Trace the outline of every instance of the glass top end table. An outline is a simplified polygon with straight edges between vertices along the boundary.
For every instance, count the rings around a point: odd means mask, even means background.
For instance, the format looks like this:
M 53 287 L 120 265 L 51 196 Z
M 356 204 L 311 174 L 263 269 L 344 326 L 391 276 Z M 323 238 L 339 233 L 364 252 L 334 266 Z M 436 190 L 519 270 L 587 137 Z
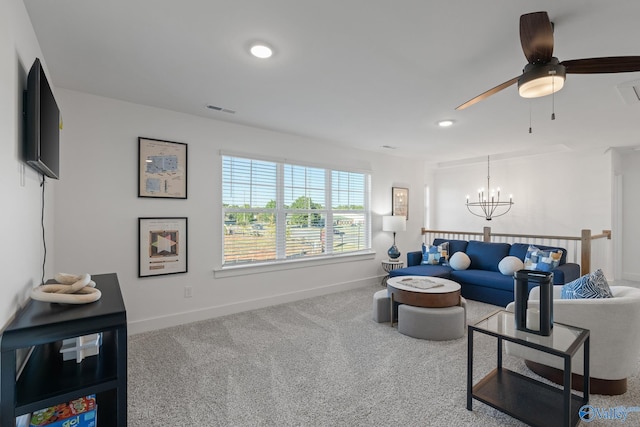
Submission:
M 472 400 L 476 399 L 532 426 L 558 426 L 571 427 L 577 425 L 580 420 L 580 408 L 589 402 L 589 354 L 590 334 L 588 330 L 555 322 L 550 336 L 543 336 L 516 329 L 514 313 L 503 310 L 497 310 L 468 327 L 467 390 L 467 409 L 472 411 Z M 564 389 L 555 387 L 502 367 L 503 341 L 508 341 L 562 358 L 564 362 Z M 497 341 L 497 366 L 477 383 L 473 385 L 473 342 L 474 332 L 496 337 Z M 571 390 L 571 361 L 582 345 L 584 349 L 584 392 L 582 396 L 573 394 Z

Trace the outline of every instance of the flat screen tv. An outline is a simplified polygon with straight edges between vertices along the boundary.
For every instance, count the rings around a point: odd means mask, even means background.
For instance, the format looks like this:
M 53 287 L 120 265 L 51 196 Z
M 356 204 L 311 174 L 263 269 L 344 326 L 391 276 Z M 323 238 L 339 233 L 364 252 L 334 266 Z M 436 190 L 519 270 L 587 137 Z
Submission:
M 25 162 L 41 173 L 53 179 L 59 179 L 59 152 L 60 130 L 60 112 L 48 81 L 41 65 L 40 60 L 36 58 L 29 72 L 25 94 L 25 145 L 24 150 Z

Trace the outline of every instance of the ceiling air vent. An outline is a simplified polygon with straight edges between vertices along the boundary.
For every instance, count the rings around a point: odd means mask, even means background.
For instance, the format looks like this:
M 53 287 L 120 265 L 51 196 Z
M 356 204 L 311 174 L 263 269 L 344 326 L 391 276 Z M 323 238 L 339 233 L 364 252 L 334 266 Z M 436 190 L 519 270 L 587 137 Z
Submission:
M 640 102 L 640 80 L 637 80 L 628 82 L 615 86 L 626 104 L 634 104 Z
M 206 107 L 209 109 L 216 111 L 225 112 L 225 113 L 234 114 L 236 113 L 236 111 L 229 109 L 224 108 L 209 104 Z

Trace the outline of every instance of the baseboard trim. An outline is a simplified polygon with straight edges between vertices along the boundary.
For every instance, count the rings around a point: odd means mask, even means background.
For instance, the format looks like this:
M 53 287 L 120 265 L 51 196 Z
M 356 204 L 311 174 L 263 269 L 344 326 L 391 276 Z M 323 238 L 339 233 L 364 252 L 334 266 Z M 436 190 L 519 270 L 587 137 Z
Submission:
M 379 285 L 382 276 L 378 276 L 345 282 L 287 293 L 211 307 L 185 312 L 132 321 L 128 321 L 127 325 L 128 335 L 134 335 L 139 333 L 151 331 L 209 319 L 242 312 L 296 301 L 343 291 L 355 289 L 375 284 Z
M 619 395 L 624 394 L 627 390 L 627 379 L 613 380 L 609 380 L 590 377 L 589 386 L 590 390 L 590 394 L 615 395 Z M 557 384 L 564 385 L 564 371 L 542 364 L 533 361 L 525 360 L 525 364 L 531 371 Z M 572 389 L 583 392 L 583 376 L 578 374 L 573 373 L 571 381 Z

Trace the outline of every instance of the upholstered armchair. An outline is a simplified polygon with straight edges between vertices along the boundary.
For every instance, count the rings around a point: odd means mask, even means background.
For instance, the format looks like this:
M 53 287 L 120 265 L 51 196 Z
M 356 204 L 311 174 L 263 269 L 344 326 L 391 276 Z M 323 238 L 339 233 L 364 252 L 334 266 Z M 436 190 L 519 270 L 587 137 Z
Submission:
M 640 293 L 640 289 L 626 286 L 610 286 L 614 298 L 584 299 L 560 299 L 562 286 L 554 286 L 553 316 L 555 322 L 576 326 L 590 330 L 590 393 L 615 395 L 625 393 L 627 389 L 627 377 L 633 374 L 640 366 Z M 506 350 L 508 354 L 519 356 L 525 359 L 526 365 L 534 372 L 560 385 L 563 380 L 561 359 L 509 342 Z M 583 357 L 583 349 L 572 359 L 572 387 L 578 390 L 582 389 Z M 529 294 L 529 307 L 537 308 L 539 300 L 539 288 L 535 287 Z M 510 303 L 507 307 L 507 311 L 514 311 L 515 303 Z

